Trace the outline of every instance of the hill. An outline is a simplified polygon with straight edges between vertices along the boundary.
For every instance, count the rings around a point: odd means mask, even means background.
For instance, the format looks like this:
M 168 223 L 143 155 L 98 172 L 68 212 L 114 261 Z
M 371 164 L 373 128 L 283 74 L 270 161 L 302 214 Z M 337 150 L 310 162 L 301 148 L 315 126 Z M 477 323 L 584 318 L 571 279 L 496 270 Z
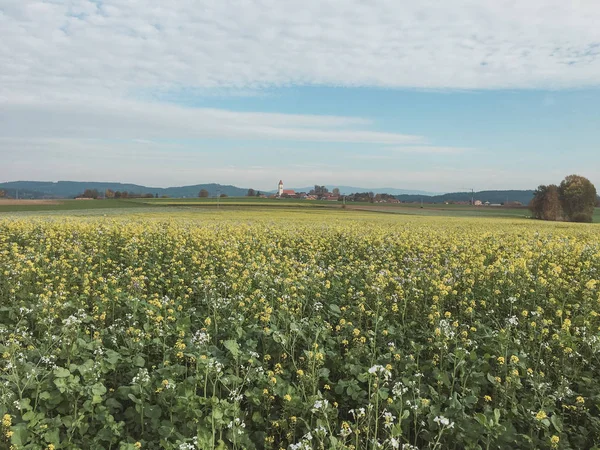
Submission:
M 369 188 L 348 186 L 330 185 L 325 186 L 330 192 L 337 187 L 342 195 L 349 195 L 355 193 L 370 192 L 382 194 L 384 193 L 392 195 L 419 195 L 432 196 L 442 194 L 437 192 L 391 188 Z M 314 188 L 314 186 L 308 186 L 310 187 L 288 188 L 298 192 L 308 192 Z M 275 190 L 271 191 L 271 193 L 278 192 Z
M 527 206 L 533 197 L 533 190 L 499 190 L 497 191 L 481 191 L 473 193 L 469 192 L 462 192 L 448 193 L 441 195 L 430 196 L 416 195 L 398 195 L 395 197 L 404 202 L 418 202 L 423 201 L 429 203 L 462 202 L 470 202 L 472 198 L 485 202 L 489 202 L 493 204 L 497 204 L 509 202 L 519 202 Z
M 162 188 L 150 187 L 133 184 L 105 182 L 79 182 L 67 181 L 49 182 L 27 181 L 17 181 L 15 182 L 0 183 L 0 189 L 5 191 L 8 196 L 15 197 L 18 191 L 19 198 L 31 198 L 35 199 L 50 198 L 72 198 L 82 193 L 87 189 L 95 189 L 103 193 L 107 188 L 116 191 L 125 191 L 135 194 L 155 194 L 178 198 L 187 197 L 197 197 L 200 189 L 206 189 L 211 197 L 219 194 L 225 194 L 229 196 L 244 196 L 248 190 L 230 185 L 222 185 L 213 183 L 188 186 Z

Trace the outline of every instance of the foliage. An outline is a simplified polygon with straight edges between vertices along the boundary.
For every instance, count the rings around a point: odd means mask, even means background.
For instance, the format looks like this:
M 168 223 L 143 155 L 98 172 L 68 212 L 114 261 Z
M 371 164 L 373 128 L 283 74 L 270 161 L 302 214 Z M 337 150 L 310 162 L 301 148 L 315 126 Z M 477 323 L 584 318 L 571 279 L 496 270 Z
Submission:
M 198 197 L 203 198 L 207 198 L 209 196 L 209 192 L 205 189 L 201 189 L 199 192 Z
M 84 193 L 79 196 L 82 198 L 87 198 L 96 199 L 99 197 L 99 193 L 98 190 L 94 189 L 85 189 Z
M 597 198 L 596 188 L 587 178 L 576 175 L 569 175 L 561 183 L 558 190 L 563 211 L 568 219 L 575 222 L 592 222 L 592 218 Z
M 146 449 L 241 448 L 294 449 L 369 449 L 592 448 L 600 442 L 598 374 L 600 370 L 600 242 L 598 229 L 571 224 L 531 226 L 492 221 L 423 219 L 399 222 L 317 220 L 307 211 L 306 220 L 266 217 L 262 220 L 214 223 L 178 220 L 94 219 L 9 219 L 0 222 L 0 446 L 27 449 Z
M 544 220 L 555 221 L 560 219 L 562 215 L 561 203 L 560 201 L 558 187 L 555 185 L 544 186 L 546 185 L 540 185 L 534 192 L 534 196 L 529 205 L 529 207 L 533 214 L 533 218 Z

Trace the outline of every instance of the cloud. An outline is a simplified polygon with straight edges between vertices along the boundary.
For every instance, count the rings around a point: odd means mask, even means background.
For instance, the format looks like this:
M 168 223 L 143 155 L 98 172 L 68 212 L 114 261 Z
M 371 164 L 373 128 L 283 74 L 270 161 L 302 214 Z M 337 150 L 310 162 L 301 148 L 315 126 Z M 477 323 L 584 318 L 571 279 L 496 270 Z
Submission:
M 96 98 L 86 98 L 84 102 L 71 100 L 59 102 L 24 100 L 7 101 L 0 105 L 0 135 L 7 137 L 95 138 L 126 139 L 201 139 L 212 138 L 325 142 L 396 144 L 406 144 L 422 142 L 424 137 L 397 133 L 361 130 L 369 121 L 359 118 L 350 117 L 244 112 L 238 112 L 206 108 L 188 108 L 179 106 L 118 99 L 107 100 Z
M 104 0 L 100 2 L 92 0 L 5 0 L 0 7 L 0 98 L 21 95 L 44 97 L 90 94 L 130 94 L 143 90 L 197 88 L 244 90 L 275 86 L 302 85 L 336 85 L 439 89 L 554 88 L 598 86 L 600 69 L 600 4 L 592 0 L 573 3 L 560 0 L 478 0 L 434 1 L 378 0 L 367 2 L 360 0 L 238 0 L 195 2 L 188 0 Z

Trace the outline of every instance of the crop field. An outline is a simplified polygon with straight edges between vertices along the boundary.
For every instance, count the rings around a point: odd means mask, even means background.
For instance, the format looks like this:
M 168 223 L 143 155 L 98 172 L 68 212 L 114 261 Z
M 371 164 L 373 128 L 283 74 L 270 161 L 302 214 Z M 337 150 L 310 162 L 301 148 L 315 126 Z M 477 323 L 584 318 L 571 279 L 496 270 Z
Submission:
M 591 449 L 600 446 L 600 232 L 599 226 L 529 221 L 517 218 L 437 217 L 314 208 L 309 210 L 170 208 L 143 207 L 95 214 L 4 215 L 0 226 L 0 448 L 29 449 L 366 449 Z

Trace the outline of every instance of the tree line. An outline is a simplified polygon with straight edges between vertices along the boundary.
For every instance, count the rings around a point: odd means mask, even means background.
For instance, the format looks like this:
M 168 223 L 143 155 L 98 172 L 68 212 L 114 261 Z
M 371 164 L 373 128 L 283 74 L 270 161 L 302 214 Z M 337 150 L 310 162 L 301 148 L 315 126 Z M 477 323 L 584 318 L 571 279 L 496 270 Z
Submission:
M 158 194 L 154 194 L 150 193 L 142 194 L 124 191 L 114 191 L 110 189 L 106 189 L 103 195 L 96 189 L 85 189 L 83 193 L 77 196 L 77 198 L 85 198 L 96 199 L 100 198 L 111 199 L 141 198 L 158 198 Z M 167 198 L 168 196 L 163 195 L 161 198 Z
M 529 205 L 534 218 L 542 220 L 555 221 L 561 220 L 575 222 L 591 223 L 593 219 L 594 209 L 598 204 L 598 200 L 596 188 L 587 178 L 577 175 L 569 175 L 558 185 L 540 185 L 534 192 L 534 196 Z

